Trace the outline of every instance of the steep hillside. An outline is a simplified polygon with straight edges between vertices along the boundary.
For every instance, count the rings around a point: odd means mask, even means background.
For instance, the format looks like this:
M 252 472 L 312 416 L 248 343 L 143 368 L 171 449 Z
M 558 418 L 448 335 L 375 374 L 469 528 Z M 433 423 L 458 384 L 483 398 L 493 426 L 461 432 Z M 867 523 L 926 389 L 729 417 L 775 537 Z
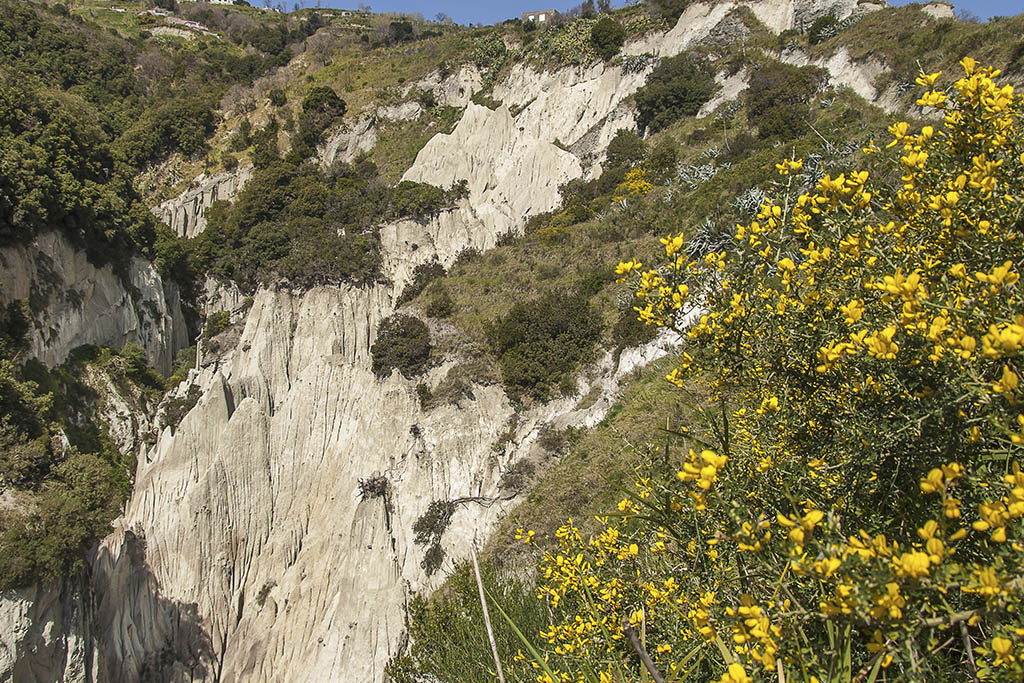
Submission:
M 139 6 L 11 4 L 0 68 L 4 80 L 0 200 L 5 326 L 2 399 L 21 420 L 4 419 L 1 540 L 10 570 L 0 605 L 0 680 L 376 680 L 396 679 L 486 680 L 486 649 L 438 666 L 421 599 L 455 577 L 444 594 L 464 601 L 470 586 L 459 563 L 483 546 L 509 591 L 531 590 L 533 556 L 509 539 L 518 527 L 553 533 L 567 515 L 589 518 L 613 505 L 661 427 L 677 430 L 695 421 L 693 404 L 675 397 L 661 378 L 678 360 L 680 336 L 641 325 L 614 271 L 619 260 L 657 260 L 660 236 L 682 233 L 699 256 L 724 248 L 738 224 L 756 219 L 780 158 L 803 158 L 808 180 L 838 174 L 885 134 L 892 113 L 936 119 L 915 104 L 917 69 L 949 68 L 969 51 L 1021 79 L 1021 17 L 964 25 L 932 5 L 896 8 L 855 0 L 726 1 L 641 4 L 542 30 L 516 20 L 477 29 L 362 11 L 304 10 L 288 14 L 187 2 L 159 12 Z M 528 662 L 511 663 L 519 643 L 501 626 L 502 647 L 515 680 L 537 679 Z M 520 617 L 543 628 L 542 603 L 522 602 Z M 87 520 L 65 534 L 68 517 Z

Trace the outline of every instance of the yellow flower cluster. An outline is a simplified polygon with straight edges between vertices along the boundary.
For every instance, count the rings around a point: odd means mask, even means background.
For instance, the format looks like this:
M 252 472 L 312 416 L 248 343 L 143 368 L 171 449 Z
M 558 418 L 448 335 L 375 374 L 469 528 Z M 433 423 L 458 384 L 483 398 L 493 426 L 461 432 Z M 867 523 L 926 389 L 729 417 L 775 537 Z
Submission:
M 675 329 L 687 340 L 668 381 L 703 398 L 697 408 L 707 423 L 673 436 L 673 458 L 653 456 L 636 489 L 598 535 L 586 540 L 570 522 L 556 534 L 560 549 L 543 556 L 539 591 L 554 611 L 543 635 L 562 680 L 589 680 L 618 667 L 618 680 L 635 659 L 622 622 L 643 631 L 652 661 L 673 680 L 839 680 L 835 662 L 850 661 L 848 679 L 866 680 L 881 667 L 897 667 L 915 680 L 1023 680 L 1024 669 L 1024 475 L 1016 463 L 1024 457 L 1024 305 L 1019 274 L 1024 264 L 1024 98 L 996 80 L 1000 73 L 964 58 L 962 77 L 943 90 L 941 73 L 920 74 L 921 106 L 933 109 L 942 122 L 917 129 L 904 121 L 891 125 L 889 148 L 865 147 L 866 167 L 809 179 L 799 158 L 778 163 L 777 199 L 766 201 L 752 222 L 737 226 L 731 248 L 690 259 L 683 233 L 660 239 L 666 255 L 659 263 L 622 262 L 615 274 L 635 288 L 637 317 L 648 324 Z M 685 313 L 703 308 L 699 320 L 684 328 Z
M 688 457 L 682 468 L 677 474 L 677 478 L 683 482 L 694 482 L 698 490 L 690 492 L 694 502 L 694 510 L 706 510 L 706 495 L 717 479 L 719 471 L 726 465 L 728 458 L 709 450 L 704 450 L 698 455 L 691 449 Z
M 613 201 L 618 202 L 633 196 L 644 196 L 651 192 L 653 186 L 649 179 L 648 171 L 642 167 L 637 167 L 627 172 L 624 181 L 616 187 L 613 197 Z

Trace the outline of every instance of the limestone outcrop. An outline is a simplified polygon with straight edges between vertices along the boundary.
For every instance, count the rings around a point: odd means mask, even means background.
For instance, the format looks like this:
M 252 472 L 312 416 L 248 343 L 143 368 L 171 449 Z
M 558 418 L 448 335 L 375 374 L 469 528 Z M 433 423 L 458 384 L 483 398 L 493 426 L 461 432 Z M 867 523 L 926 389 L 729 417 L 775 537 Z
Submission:
M 0 681 L 14 683 L 24 681 L 86 681 L 90 663 L 87 658 L 90 650 L 90 622 L 88 589 L 84 590 L 79 580 L 72 579 L 42 588 L 37 586 L 22 590 L 5 592 L 0 600 Z
M 361 154 L 372 150 L 378 139 L 375 127 L 375 117 L 370 115 L 362 115 L 351 122 L 347 123 L 336 133 L 318 150 L 321 166 L 326 169 L 337 163 L 350 163 Z
M 831 84 L 838 87 L 848 87 L 866 100 L 875 104 L 890 112 L 896 108 L 896 99 L 887 92 L 879 92 L 876 86 L 879 77 L 888 70 L 884 63 L 876 59 L 853 61 L 846 47 L 841 47 L 832 55 L 818 59 L 812 59 L 804 50 L 783 51 L 780 56 L 782 61 L 798 66 L 814 65 L 822 68 L 828 72 Z
M 936 1 L 925 3 L 921 10 L 935 19 L 955 19 L 956 17 L 953 5 L 950 2 Z
M 181 311 L 179 294 L 175 284 L 164 282 L 151 263 L 140 257 L 130 257 L 119 274 L 112 265 L 96 267 L 60 233 L 48 232 L 38 236 L 29 244 L 0 249 L 0 264 L 3 270 L 0 306 L 15 300 L 28 300 L 32 309 L 33 324 L 27 338 L 28 355 L 51 367 L 63 363 L 72 349 L 87 343 L 119 349 L 129 341 L 146 348 L 148 361 L 161 372 L 168 373 L 176 351 L 188 345 L 188 329 Z
M 252 176 L 253 167 L 251 163 L 240 164 L 235 170 L 221 172 L 209 177 L 202 174 L 195 179 L 189 188 L 176 197 L 159 204 L 152 212 L 180 236 L 192 238 L 203 232 L 206 227 L 206 210 L 217 200 L 231 201 Z
M 454 72 L 448 73 L 436 70 L 405 90 L 406 97 L 415 89 L 423 90 L 431 93 L 438 104 L 444 106 L 463 107 L 468 105 L 474 94 L 483 86 L 483 75 L 475 64 L 464 64 Z

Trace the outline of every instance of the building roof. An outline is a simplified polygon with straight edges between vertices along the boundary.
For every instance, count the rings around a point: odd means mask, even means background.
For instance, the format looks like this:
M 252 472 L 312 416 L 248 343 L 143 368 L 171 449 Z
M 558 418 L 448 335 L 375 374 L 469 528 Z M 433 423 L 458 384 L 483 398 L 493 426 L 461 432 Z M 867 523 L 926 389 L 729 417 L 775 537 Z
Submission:
M 554 15 L 559 14 L 559 10 L 549 9 L 540 9 L 532 11 L 525 12 L 521 13 L 524 18 L 530 15 L 540 15 L 538 14 Z

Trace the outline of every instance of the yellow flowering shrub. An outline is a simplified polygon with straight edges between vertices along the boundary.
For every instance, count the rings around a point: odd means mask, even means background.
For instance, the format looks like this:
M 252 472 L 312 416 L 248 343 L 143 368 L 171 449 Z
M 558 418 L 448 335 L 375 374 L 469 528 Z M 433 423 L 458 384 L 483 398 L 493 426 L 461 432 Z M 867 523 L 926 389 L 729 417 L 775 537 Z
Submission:
M 681 363 L 667 378 L 700 407 L 706 422 L 679 430 L 637 475 L 636 489 L 589 539 L 571 521 L 558 530 L 555 547 L 540 561 L 540 593 L 552 610 L 552 623 L 541 635 L 549 660 L 538 681 L 635 680 L 643 668 L 628 635 L 641 632 L 643 647 L 665 679 L 730 681 L 1021 680 L 1024 675 L 1024 476 L 1018 464 L 1024 454 L 1024 302 L 1018 277 L 1024 264 L 1024 98 L 996 80 L 1000 74 L 966 58 L 963 76 L 943 90 L 941 74 L 920 74 L 921 106 L 938 110 L 943 123 L 915 129 L 903 122 L 891 125 L 889 145 L 864 149 L 868 168 L 808 181 L 797 158 L 780 162 L 776 194 L 749 225 L 737 226 L 732 247 L 692 259 L 681 234 L 662 238 L 666 258 L 657 264 L 622 262 L 616 272 L 635 287 L 638 317 L 649 325 L 674 329 L 687 339 Z
M 644 196 L 651 192 L 653 185 L 650 181 L 648 171 L 642 167 L 638 167 L 628 171 L 623 182 L 616 187 L 613 197 L 613 201 L 618 202 L 631 197 Z

